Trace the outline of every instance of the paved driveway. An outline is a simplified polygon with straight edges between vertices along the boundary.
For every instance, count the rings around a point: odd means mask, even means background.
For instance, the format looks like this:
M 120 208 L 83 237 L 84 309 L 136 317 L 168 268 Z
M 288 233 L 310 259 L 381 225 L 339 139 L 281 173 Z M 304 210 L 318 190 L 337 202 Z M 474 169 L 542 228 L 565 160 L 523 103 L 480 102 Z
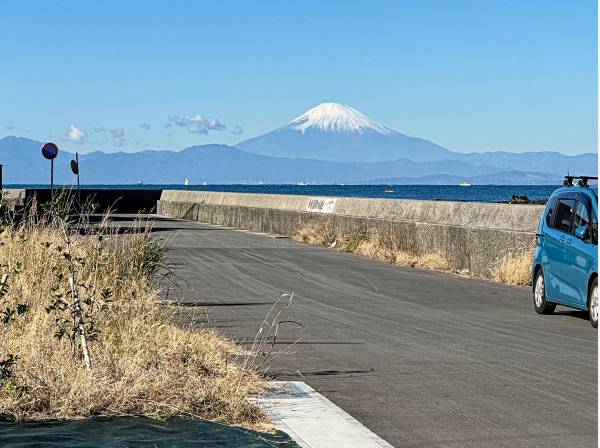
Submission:
M 299 336 L 303 339 L 286 355 L 279 356 L 271 363 L 270 373 L 278 378 L 305 381 L 396 447 L 570 447 L 597 446 L 597 333 L 589 324 L 584 313 L 558 307 L 556 315 L 538 316 L 532 308 L 530 290 L 435 272 L 391 266 L 354 255 L 303 245 L 293 241 L 184 221 L 159 219 L 155 225 L 156 235 L 170 239 L 171 259 L 176 263 L 180 286 L 170 289 L 169 296 L 194 304 L 205 304 L 205 308 L 190 307 L 199 319 L 247 345 L 273 303 L 284 293 L 295 292 L 294 304 L 283 314 L 305 325 L 298 332 L 282 331 L 276 348 L 285 348 Z

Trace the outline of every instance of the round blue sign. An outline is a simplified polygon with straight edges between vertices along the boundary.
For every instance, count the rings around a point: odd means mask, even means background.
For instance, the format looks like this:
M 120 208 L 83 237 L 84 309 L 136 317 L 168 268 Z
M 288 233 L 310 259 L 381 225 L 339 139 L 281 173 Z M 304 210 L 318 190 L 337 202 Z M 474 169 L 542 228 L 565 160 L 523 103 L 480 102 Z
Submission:
M 49 142 L 45 144 L 44 145 L 42 149 L 42 155 L 47 159 L 53 159 L 57 157 L 59 150 L 56 144 Z

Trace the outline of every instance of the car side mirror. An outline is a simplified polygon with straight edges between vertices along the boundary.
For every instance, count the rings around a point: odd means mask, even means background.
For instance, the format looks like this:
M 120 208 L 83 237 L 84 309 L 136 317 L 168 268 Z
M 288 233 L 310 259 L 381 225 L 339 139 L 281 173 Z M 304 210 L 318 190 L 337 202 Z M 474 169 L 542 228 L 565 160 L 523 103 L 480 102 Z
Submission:
M 580 226 L 576 228 L 575 232 L 575 236 L 580 239 L 582 240 L 586 240 L 589 236 L 589 230 L 588 226 Z

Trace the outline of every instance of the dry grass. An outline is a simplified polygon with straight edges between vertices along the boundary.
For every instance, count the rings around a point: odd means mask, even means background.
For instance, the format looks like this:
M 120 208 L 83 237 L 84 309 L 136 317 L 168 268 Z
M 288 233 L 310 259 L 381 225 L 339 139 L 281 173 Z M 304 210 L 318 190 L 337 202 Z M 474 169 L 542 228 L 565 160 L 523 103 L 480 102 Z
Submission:
M 66 228 L 63 220 L 37 221 L 32 218 L 20 225 L 8 226 L 0 235 L 0 273 L 8 274 L 8 289 L 0 292 L 0 362 L 0 412 L 20 419 L 69 418 L 97 415 L 145 415 L 154 416 L 183 415 L 233 423 L 250 424 L 263 418 L 257 409 L 246 401 L 246 397 L 261 390 L 264 381 L 251 366 L 242 366 L 246 354 L 212 330 L 201 330 L 175 324 L 166 309 L 157 304 L 156 282 L 164 266 L 164 250 L 144 231 L 120 235 L 105 229 L 97 233 L 81 235 L 81 226 Z M 73 331 L 70 303 L 69 256 L 73 260 L 84 311 L 93 367 L 87 370 L 82 359 L 78 333 Z M 68 231 L 72 247 L 67 251 L 63 231 Z
M 441 271 L 452 271 L 450 264 L 444 257 L 437 253 L 427 253 L 419 255 L 394 248 L 382 241 L 381 236 L 377 230 L 366 231 L 362 230 L 346 235 L 336 235 L 335 231 L 323 224 L 319 225 L 306 224 L 298 229 L 294 238 L 299 241 L 311 244 L 333 247 L 345 252 L 355 253 L 387 263 L 391 263 L 401 266 L 408 266 Z M 533 255 L 533 248 L 515 254 L 511 253 L 501 258 L 491 269 L 491 279 L 498 282 L 519 285 L 531 285 L 531 275 L 530 271 Z M 453 271 L 458 275 L 470 276 L 469 270 Z
M 315 224 L 306 224 L 301 226 L 293 236 L 293 239 L 304 243 L 325 246 L 330 246 L 336 242 L 336 234 L 325 224 L 313 225 Z
M 351 253 L 356 253 L 360 250 L 367 250 L 366 246 L 371 243 L 372 237 L 371 233 L 364 230 L 360 230 L 344 236 L 342 239 L 342 242 L 340 246 L 340 250 Z
M 353 252 L 365 256 L 384 262 L 395 263 L 396 257 L 396 252 L 382 243 L 379 233 L 375 231 L 371 231 L 367 234 L 367 238 L 359 243 Z
M 421 268 L 434 270 L 447 271 L 451 269 L 449 262 L 440 255 L 435 253 L 427 253 L 420 256 L 417 259 L 416 265 Z
M 451 270 L 450 263 L 439 254 L 429 253 L 419 255 L 392 248 L 382 240 L 380 233 L 374 229 L 367 231 L 361 230 L 339 237 L 330 229 L 324 225 L 317 226 L 310 224 L 306 224 L 297 231 L 294 238 L 299 241 L 312 244 L 337 247 L 340 251 L 354 253 L 388 263 L 392 263 L 401 266 L 408 266 L 434 270 L 447 271 Z M 341 241 L 339 245 L 337 240 Z
M 533 257 L 533 249 L 529 249 L 516 254 L 509 254 L 503 257 L 493 268 L 491 272 L 491 276 L 494 281 L 518 285 L 531 285 L 531 269 Z

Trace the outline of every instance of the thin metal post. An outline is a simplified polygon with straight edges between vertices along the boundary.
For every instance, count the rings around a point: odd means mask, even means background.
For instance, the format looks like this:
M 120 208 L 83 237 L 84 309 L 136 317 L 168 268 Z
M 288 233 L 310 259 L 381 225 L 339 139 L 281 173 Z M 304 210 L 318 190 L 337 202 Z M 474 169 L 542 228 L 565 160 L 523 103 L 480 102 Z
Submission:
M 76 155 L 77 173 L 77 184 L 78 198 L 78 202 L 81 209 L 80 185 L 80 170 L 78 158 L 78 154 L 76 151 Z
M 53 183 L 54 167 L 54 159 L 51 159 L 51 174 L 50 176 L 51 202 L 53 202 L 54 194 L 53 190 L 53 186 L 54 182 Z

